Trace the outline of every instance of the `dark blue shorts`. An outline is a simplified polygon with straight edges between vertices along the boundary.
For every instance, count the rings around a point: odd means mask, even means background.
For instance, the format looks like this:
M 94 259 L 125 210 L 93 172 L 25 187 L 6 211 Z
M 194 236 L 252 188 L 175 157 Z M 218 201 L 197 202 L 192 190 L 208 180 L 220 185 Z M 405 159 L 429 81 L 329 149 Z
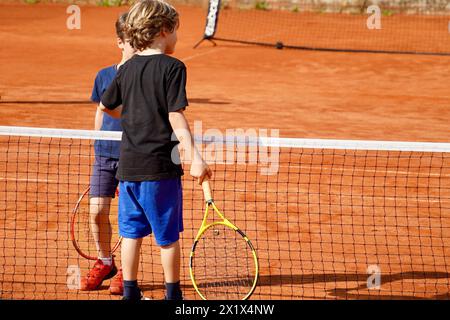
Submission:
M 118 159 L 111 158 L 107 157 L 96 156 L 92 171 L 90 182 L 90 191 L 89 193 L 90 197 L 110 197 L 114 198 L 115 194 L 119 181 L 115 178 L 118 167 Z
M 181 178 L 175 178 L 156 181 L 131 182 L 123 181 L 119 182 L 119 232 L 122 237 L 135 239 L 145 237 L 153 232 L 156 242 L 160 246 L 167 246 L 179 240 L 179 233 L 183 231 L 182 202 L 182 193 Z

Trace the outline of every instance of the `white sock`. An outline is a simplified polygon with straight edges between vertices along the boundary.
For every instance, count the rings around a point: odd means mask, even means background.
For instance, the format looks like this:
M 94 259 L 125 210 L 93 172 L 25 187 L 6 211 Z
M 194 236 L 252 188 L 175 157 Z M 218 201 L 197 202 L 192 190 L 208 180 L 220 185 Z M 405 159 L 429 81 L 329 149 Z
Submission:
M 112 264 L 112 257 L 104 258 L 100 258 L 102 257 L 98 258 L 103 262 L 103 264 L 107 266 L 111 266 Z

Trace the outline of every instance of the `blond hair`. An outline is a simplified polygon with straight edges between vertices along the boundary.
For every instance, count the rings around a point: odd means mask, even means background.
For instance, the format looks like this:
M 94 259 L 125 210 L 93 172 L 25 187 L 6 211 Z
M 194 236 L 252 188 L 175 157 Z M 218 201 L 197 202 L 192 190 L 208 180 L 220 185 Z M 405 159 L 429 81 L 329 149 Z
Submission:
M 127 37 L 130 41 L 132 47 L 138 50 L 143 50 L 150 47 L 156 38 L 162 31 L 173 32 L 178 25 L 179 17 L 178 12 L 169 4 L 163 1 L 157 0 L 141 0 L 133 5 L 130 10 L 126 21 L 127 29 Z

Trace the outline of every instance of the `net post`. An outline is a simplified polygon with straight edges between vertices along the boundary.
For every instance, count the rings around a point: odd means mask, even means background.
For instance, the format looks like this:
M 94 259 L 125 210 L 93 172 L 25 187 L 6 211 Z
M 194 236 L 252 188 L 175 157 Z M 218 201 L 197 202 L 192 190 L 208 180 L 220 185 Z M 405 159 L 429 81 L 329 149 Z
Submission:
M 220 11 L 221 4 L 221 0 L 209 0 L 208 10 L 205 27 L 203 39 L 200 40 L 194 47 L 195 50 L 203 41 L 207 40 L 211 42 L 216 46 L 217 44 L 211 39 L 214 37 L 217 27 L 218 18 Z
M 199 41 L 197 42 L 193 48 L 194 49 L 195 49 L 202 43 L 206 40 L 212 43 L 214 47 L 218 45 L 217 44 L 212 38 L 208 37 L 204 37 Z

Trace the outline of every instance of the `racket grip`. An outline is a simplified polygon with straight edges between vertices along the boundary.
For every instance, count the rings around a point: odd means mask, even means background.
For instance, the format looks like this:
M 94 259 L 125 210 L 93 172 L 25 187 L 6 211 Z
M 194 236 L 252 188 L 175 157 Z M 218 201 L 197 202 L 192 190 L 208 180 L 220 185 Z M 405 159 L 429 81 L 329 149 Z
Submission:
M 206 203 L 212 201 L 212 193 L 210 185 L 209 180 L 204 180 L 202 184 L 203 191 Z

